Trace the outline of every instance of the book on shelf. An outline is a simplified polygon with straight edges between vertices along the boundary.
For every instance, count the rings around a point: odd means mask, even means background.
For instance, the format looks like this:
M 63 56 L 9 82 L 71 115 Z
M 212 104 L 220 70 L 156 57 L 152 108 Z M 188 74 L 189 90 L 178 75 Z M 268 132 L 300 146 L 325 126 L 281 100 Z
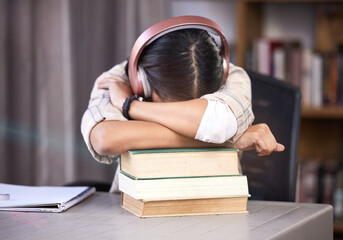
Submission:
M 222 214 L 235 213 L 246 213 L 248 196 L 237 197 L 217 198 L 195 199 L 172 200 L 156 201 L 149 201 L 139 200 L 132 197 L 122 192 L 121 199 L 121 205 L 123 208 L 139 217 L 150 217 L 173 216 L 196 215 Z
M 323 104 L 332 106 L 336 105 L 338 89 L 337 90 L 338 72 L 338 68 L 337 64 L 338 60 L 337 53 L 333 52 L 327 52 L 329 53 L 324 53 L 322 54 L 323 62 Z
M 296 200 L 297 202 L 306 203 L 314 203 L 317 201 L 318 195 L 318 173 L 319 165 L 318 161 L 312 159 L 310 160 L 301 162 L 298 167 L 299 175 L 297 186 L 298 187 L 297 192 Z
M 342 167 L 339 167 L 335 175 L 335 181 L 333 193 L 333 202 L 332 202 L 334 210 L 334 219 L 339 222 L 342 222 L 343 220 L 343 171 Z
M 286 71 L 287 73 L 286 66 L 286 54 L 284 49 L 280 47 L 278 48 L 276 48 L 273 53 L 273 58 L 272 67 L 273 65 L 272 72 L 274 77 L 281 80 L 285 80 L 286 78 Z
M 292 83 L 295 86 L 300 88 L 303 75 L 303 65 L 302 67 L 303 62 L 302 57 L 302 52 L 301 45 L 298 41 L 294 41 L 296 42 L 292 42 L 289 46 L 290 50 L 290 59 L 289 61 L 291 62 L 288 67 L 288 72 L 289 70 L 290 74 L 288 77 L 288 81 Z
M 318 196 L 317 203 L 333 204 L 333 196 L 334 192 L 335 182 L 336 171 L 338 167 L 337 162 L 333 161 L 329 161 L 331 162 L 325 162 L 324 164 L 320 164 L 318 171 Z
M 295 86 L 300 87 L 301 83 L 302 71 L 301 46 L 298 41 L 283 41 L 279 46 L 273 49 L 271 61 L 271 68 L 270 75 L 276 78 L 276 79 L 283 80 L 292 84 Z
M 301 89 L 303 105 L 310 107 L 335 106 L 343 106 L 343 49 L 342 45 L 338 45 L 336 51 L 316 51 L 301 47 L 300 41 L 293 40 L 266 38 L 255 39 L 253 53 L 251 58 L 256 60 L 256 64 L 249 64 L 257 67 L 254 70 L 267 75 L 272 76 L 280 80 L 284 80 Z
M 301 45 L 299 41 L 268 38 L 260 38 L 255 41 L 255 50 L 257 65 L 257 71 L 263 74 L 272 76 L 280 80 L 290 82 L 296 86 L 300 86 L 301 70 Z
M 323 60 L 321 55 L 317 53 L 314 53 L 311 59 L 311 86 L 310 90 L 311 94 L 310 101 L 310 105 L 313 107 L 321 107 L 323 102 L 323 83 L 322 85 L 323 77 Z
M 66 210 L 75 205 L 81 201 L 85 199 L 95 192 L 95 188 L 86 186 L 75 187 L 67 186 L 29 186 L 6 184 L 0 184 L 0 194 L 3 196 L 7 196 L 7 198 L 0 201 L 0 211 L 13 211 L 36 212 L 62 212 Z
M 300 87 L 302 95 L 302 104 L 305 106 L 310 106 L 311 104 L 311 65 L 312 51 L 309 49 L 304 49 L 302 52 L 302 73 Z
M 248 190 L 247 177 L 243 175 L 231 176 L 218 176 L 196 177 L 170 178 L 145 179 L 141 180 L 134 179 L 127 176 L 121 171 L 119 174 L 119 190 L 127 194 L 136 199 L 141 199 L 146 201 L 161 200 L 193 199 L 202 198 L 221 198 L 226 197 L 249 196 Z
M 238 150 L 233 148 L 181 148 L 177 149 L 163 149 L 141 150 L 135 150 L 129 151 L 121 155 L 120 165 L 121 169 L 125 174 L 137 179 L 152 178 L 185 177 L 216 175 L 236 175 L 241 173 L 238 156 Z
M 340 85 L 343 77 L 343 65 L 340 61 L 339 56 L 343 53 L 339 52 L 313 52 L 311 55 L 311 78 L 310 85 L 311 95 L 309 103 L 307 106 L 315 107 L 330 106 L 343 106 L 343 105 L 340 101 L 340 97 L 343 93 L 343 89 Z M 303 93 L 306 89 L 302 89 Z
M 333 71 L 332 70 L 337 67 L 332 66 L 335 64 L 333 60 L 333 53 L 323 53 L 321 57 L 322 57 L 323 61 L 323 73 L 322 80 L 323 90 L 322 97 L 323 95 L 322 103 L 325 105 L 332 105 L 333 91 L 333 90 L 336 91 L 334 84 L 334 79 L 335 75 Z
M 273 75 L 273 57 L 275 57 L 275 51 L 277 51 L 277 56 L 281 56 L 277 58 L 281 60 L 284 56 L 284 52 L 281 51 L 283 46 L 284 42 L 277 39 L 261 38 L 257 40 L 255 47 L 256 47 L 257 67 L 258 72 L 268 75 Z
M 337 104 L 341 106 L 343 106 L 343 44 L 338 46 L 337 57 L 337 95 Z
M 307 159 L 301 161 L 298 166 L 299 174 L 297 181 L 297 202 L 308 203 L 318 203 L 333 204 L 333 200 L 335 184 L 336 182 L 335 180 L 337 172 L 338 166 L 338 162 L 333 160 L 329 161 L 321 162 L 317 159 Z
M 329 84 L 330 82 L 329 91 L 329 95 L 328 104 L 332 106 L 338 104 L 338 97 L 337 99 L 338 91 L 337 87 L 338 75 L 338 70 L 337 61 L 338 63 L 337 55 L 334 53 L 330 55 L 329 64 Z

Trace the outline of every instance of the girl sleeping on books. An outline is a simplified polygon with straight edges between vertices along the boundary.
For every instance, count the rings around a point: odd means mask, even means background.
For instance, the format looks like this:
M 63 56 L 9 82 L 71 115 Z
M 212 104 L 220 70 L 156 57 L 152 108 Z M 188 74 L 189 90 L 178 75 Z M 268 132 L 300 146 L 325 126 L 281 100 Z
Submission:
M 169 32 L 157 38 L 144 47 L 138 59 L 138 75 L 144 86 L 144 96 L 134 95 L 129 76 L 128 61 L 124 61 L 98 77 L 94 85 L 88 107 L 82 118 L 81 129 L 85 141 L 94 158 L 103 163 L 111 163 L 122 153 L 131 149 L 171 148 L 202 147 L 233 147 L 242 150 L 255 149 L 260 156 L 268 155 L 275 151 L 284 151 L 284 146 L 278 143 L 266 124 L 251 125 L 254 119 L 251 104 L 251 92 L 250 79 L 243 69 L 230 63 L 227 78 L 223 81 L 224 70 L 223 66 L 224 62 L 221 53 L 221 48 L 207 30 L 195 28 L 187 28 Z

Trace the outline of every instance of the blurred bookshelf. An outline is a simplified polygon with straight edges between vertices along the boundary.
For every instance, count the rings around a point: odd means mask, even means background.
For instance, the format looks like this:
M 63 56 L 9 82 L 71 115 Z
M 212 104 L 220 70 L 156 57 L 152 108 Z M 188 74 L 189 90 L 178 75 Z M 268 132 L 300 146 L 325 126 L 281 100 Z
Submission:
M 304 0 L 300 1 L 292 0 L 236 0 L 236 12 L 237 40 L 235 44 L 235 60 L 237 65 L 284 80 L 300 88 L 302 92 L 303 100 L 299 141 L 299 165 L 298 186 L 300 193 L 296 201 L 303 202 L 318 202 L 332 204 L 334 208 L 335 222 L 334 233 L 343 236 L 343 26 L 343 0 Z M 274 38 L 266 35 L 266 25 L 270 24 L 266 19 L 266 14 L 270 14 L 273 9 L 277 12 L 273 16 L 283 18 L 277 13 L 283 13 L 288 9 L 294 8 L 298 13 L 289 12 L 289 22 L 303 22 L 302 12 L 296 9 L 299 5 L 305 15 L 313 17 L 313 23 L 308 34 L 310 39 L 313 43 L 310 47 L 306 46 L 306 53 L 303 43 L 294 38 L 290 39 Z M 277 29 L 284 32 L 284 36 L 288 36 L 287 29 Z M 299 65 L 303 68 L 294 70 L 294 66 Z M 266 59 L 267 64 L 262 64 L 262 59 Z M 287 64 L 292 66 L 283 66 Z

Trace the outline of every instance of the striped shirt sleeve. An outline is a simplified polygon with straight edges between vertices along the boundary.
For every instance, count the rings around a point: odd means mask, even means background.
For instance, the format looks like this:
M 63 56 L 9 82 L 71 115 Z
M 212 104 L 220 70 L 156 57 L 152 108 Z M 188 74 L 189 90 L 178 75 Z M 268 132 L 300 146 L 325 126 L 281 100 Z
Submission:
M 252 111 L 251 100 L 251 84 L 250 79 L 246 72 L 241 68 L 234 65 L 230 62 L 229 71 L 229 75 L 225 85 L 218 91 L 212 94 L 208 94 L 203 97 L 209 100 L 218 100 L 225 103 L 229 106 L 236 118 L 237 122 L 237 133 L 227 142 L 235 142 L 246 130 L 252 123 L 254 119 L 254 115 Z
M 90 141 L 90 134 L 95 125 L 102 121 L 111 120 L 116 120 L 125 121 L 127 120 L 118 109 L 113 106 L 110 99 L 109 91 L 104 89 L 97 89 L 97 82 L 105 78 L 112 78 L 118 81 L 129 82 L 124 70 L 126 63 L 126 61 L 115 66 L 108 71 L 103 73 L 97 78 L 93 87 L 87 109 L 83 115 L 81 122 L 81 132 L 88 149 L 96 160 L 102 163 L 110 164 L 120 156 L 104 156 L 97 153 L 94 149 Z

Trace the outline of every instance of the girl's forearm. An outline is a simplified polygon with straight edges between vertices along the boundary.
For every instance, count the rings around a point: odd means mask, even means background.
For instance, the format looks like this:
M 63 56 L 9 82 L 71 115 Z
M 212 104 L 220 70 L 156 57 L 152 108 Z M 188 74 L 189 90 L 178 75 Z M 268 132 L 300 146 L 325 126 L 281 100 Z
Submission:
M 140 121 L 104 121 L 96 125 L 91 132 L 90 139 L 95 151 L 101 155 L 117 155 L 132 149 L 144 149 L 167 148 L 215 147 L 232 147 L 244 150 L 254 149 L 262 156 L 268 155 L 275 151 L 279 152 L 284 150 L 284 146 L 276 141 L 268 126 L 265 124 L 259 124 L 251 126 L 248 129 L 234 144 L 227 143 L 221 144 L 216 144 L 206 143 L 189 138 L 175 132 L 161 125 L 155 123 Z
M 202 118 L 207 106 L 207 99 L 195 99 L 193 100 L 178 102 L 145 102 L 133 101 L 130 108 L 129 114 L 131 118 L 138 120 L 146 121 L 156 123 L 164 126 L 175 132 L 190 138 L 194 138 L 196 134 L 200 124 Z
M 96 125 L 91 132 L 90 139 L 93 147 L 96 152 L 101 155 L 117 155 L 132 149 L 143 149 L 166 148 L 176 148 L 199 147 L 218 147 L 223 145 L 206 143 L 187 137 L 175 132 L 168 128 L 156 123 L 143 121 L 104 121 Z

